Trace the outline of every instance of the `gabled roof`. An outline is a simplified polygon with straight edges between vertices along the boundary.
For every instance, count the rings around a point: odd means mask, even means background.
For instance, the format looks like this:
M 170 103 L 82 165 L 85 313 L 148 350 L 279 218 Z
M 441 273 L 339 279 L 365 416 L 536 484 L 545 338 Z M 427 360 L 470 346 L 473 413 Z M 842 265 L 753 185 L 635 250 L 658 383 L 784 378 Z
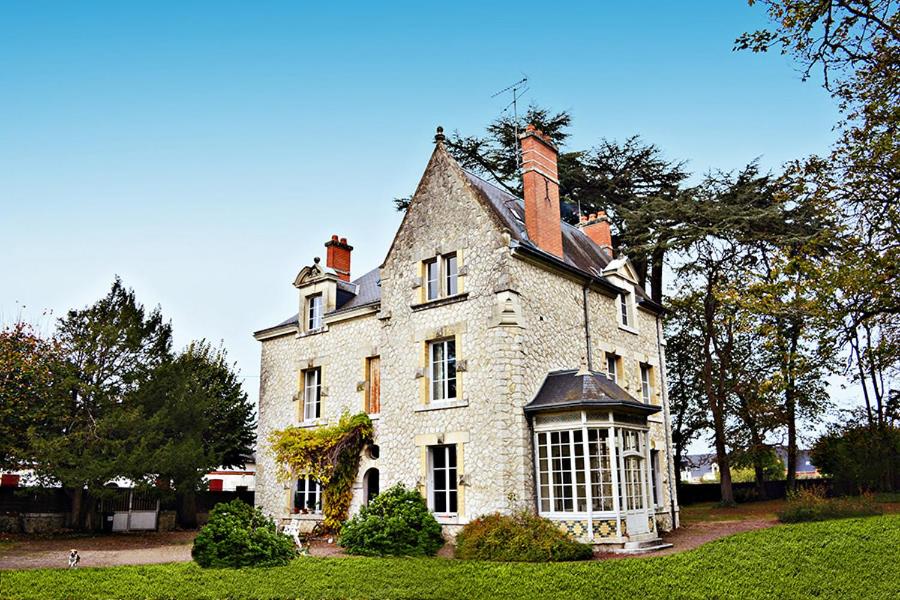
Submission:
M 570 409 L 607 408 L 646 416 L 661 411 L 660 407 L 646 404 L 635 399 L 603 373 L 592 371 L 561 370 L 548 373 L 540 389 L 533 400 L 524 407 L 526 414 Z

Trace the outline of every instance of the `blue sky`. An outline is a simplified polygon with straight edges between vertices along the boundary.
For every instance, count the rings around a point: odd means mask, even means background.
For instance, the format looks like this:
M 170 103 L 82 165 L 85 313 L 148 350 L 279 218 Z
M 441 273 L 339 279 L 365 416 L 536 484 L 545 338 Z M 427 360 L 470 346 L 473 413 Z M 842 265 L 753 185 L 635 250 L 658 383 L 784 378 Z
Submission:
M 353 271 L 358 275 L 380 263 L 400 220 L 390 200 L 412 191 L 429 155 L 435 126 L 477 134 L 507 104 L 491 94 L 527 74 L 531 84 L 525 100 L 573 113 L 571 148 L 584 148 L 601 139 L 639 134 L 699 174 L 710 169 L 736 169 L 758 156 L 765 168 L 829 148 L 837 115 L 832 99 L 814 82 L 803 83 L 789 59 L 776 54 L 761 56 L 730 51 L 737 34 L 766 24 L 762 10 L 739 1 L 612 3 L 452 3 L 162 2 L 158 3 L 5 1 L 0 6 L 0 226 L 5 248 L 0 257 L 0 323 L 21 317 L 50 329 L 53 317 L 102 296 L 118 273 L 148 306 L 159 304 L 173 322 L 179 347 L 199 336 L 223 341 L 256 397 L 259 349 L 250 332 L 283 320 L 297 309 L 293 275 L 316 255 L 333 232 L 354 244 Z

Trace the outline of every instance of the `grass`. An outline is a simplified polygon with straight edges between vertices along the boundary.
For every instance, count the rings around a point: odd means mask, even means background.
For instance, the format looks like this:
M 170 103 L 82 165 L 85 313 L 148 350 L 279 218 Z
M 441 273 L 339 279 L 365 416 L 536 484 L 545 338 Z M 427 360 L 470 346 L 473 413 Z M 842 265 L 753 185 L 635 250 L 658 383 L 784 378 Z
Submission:
M 661 557 L 562 564 L 493 563 L 439 559 L 302 558 L 285 567 L 266 569 L 204 570 L 192 564 L 65 570 L 10 571 L 1 573 L 0 598 L 52 600 L 58 598 L 197 598 L 258 599 L 305 598 L 481 598 L 500 599 L 611 598 L 900 598 L 900 514 L 780 526 L 721 539 L 688 552 Z
M 729 521 L 737 521 L 751 519 L 757 519 L 776 520 L 778 511 L 782 510 L 785 505 L 785 499 L 777 499 L 765 501 L 742 503 L 732 506 L 723 506 L 716 502 L 698 503 L 681 507 L 680 518 L 682 523 L 686 524 L 700 522 Z

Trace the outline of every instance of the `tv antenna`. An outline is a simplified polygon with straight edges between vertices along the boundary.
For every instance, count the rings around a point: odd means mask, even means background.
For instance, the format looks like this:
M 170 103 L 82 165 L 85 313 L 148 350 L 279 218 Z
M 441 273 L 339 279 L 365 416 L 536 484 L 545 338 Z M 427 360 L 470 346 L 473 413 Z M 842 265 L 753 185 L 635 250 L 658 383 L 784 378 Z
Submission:
M 505 113 L 512 107 L 514 118 L 515 140 L 515 149 L 516 167 L 518 171 L 521 167 L 520 160 L 519 140 L 518 119 L 517 104 L 519 99 L 529 90 L 528 85 L 528 80 L 527 75 L 520 80 L 493 94 L 490 98 L 494 98 L 503 94 L 508 93 L 512 93 L 512 100 L 500 113 Z

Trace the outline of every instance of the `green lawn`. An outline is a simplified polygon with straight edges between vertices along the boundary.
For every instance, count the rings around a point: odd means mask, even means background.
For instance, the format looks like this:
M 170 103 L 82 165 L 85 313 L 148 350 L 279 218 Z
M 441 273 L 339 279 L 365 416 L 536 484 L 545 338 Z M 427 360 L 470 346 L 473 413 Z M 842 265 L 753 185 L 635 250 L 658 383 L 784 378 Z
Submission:
M 561 564 L 486 563 L 439 559 L 303 558 L 284 568 L 232 570 L 203 570 L 192 564 L 64 570 L 14 571 L 0 572 L 0 598 L 219 598 L 487 598 L 497 600 L 504 598 L 636 598 L 642 600 L 654 598 L 900 598 L 900 514 L 874 517 L 782 526 L 729 537 L 688 552 L 662 557 Z

